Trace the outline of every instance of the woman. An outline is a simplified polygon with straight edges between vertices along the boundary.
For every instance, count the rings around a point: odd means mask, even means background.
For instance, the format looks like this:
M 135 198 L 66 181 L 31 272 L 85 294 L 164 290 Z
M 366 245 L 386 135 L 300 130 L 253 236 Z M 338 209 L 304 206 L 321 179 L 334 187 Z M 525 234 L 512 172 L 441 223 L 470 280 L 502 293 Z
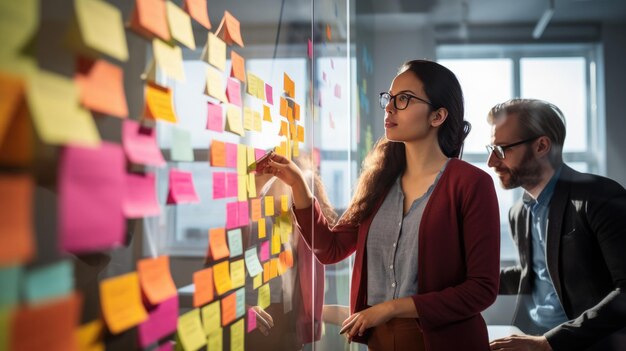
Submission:
M 304 238 L 322 263 L 331 264 L 342 260 L 356 251 L 352 280 L 350 306 L 351 315 L 344 321 L 342 329 L 350 340 L 367 343 L 369 350 L 489 350 L 486 324 L 479 313 L 493 303 L 498 292 L 500 239 L 498 206 L 492 179 L 485 172 L 458 159 L 465 138 L 470 129 L 469 123 L 463 120 L 463 99 L 460 85 L 452 72 L 437 63 L 423 60 L 414 60 L 404 64 L 393 81 L 389 92 L 380 93 L 380 102 L 385 111 L 385 134 L 365 160 L 355 194 L 348 208 L 336 226 L 329 225 L 297 166 L 285 158 L 274 156 L 263 171 L 275 175 L 292 188 L 296 220 Z

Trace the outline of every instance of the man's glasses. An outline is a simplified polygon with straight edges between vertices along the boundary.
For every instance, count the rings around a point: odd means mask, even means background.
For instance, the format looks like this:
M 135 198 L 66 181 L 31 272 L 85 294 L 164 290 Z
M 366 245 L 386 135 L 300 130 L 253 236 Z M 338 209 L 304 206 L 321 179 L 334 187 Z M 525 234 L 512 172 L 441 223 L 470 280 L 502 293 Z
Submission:
M 505 159 L 505 150 L 510 148 L 536 140 L 540 136 L 538 136 L 531 138 L 527 139 L 517 142 L 505 145 L 486 145 L 486 148 L 489 156 L 492 152 L 495 154 L 498 159 Z
M 380 94 L 379 101 L 381 108 L 384 109 L 390 101 L 393 101 L 395 109 L 399 110 L 403 110 L 407 108 L 409 103 L 411 99 L 415 99 L 432 106 L 431 102 L 413 95 L 405 93 L 400 93 L 396 95 L 393 95 L 387 92 L 381 92 Z

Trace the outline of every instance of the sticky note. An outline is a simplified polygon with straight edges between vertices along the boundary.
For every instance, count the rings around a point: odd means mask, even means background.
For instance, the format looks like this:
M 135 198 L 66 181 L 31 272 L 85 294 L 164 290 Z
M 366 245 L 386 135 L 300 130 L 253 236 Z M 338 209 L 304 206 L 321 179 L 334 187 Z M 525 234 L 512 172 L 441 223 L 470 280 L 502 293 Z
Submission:
M 14 312 L 10 329 L 9 344 L 8 350 L 52 350 L 56 351 L 71 350 L 78 350 L 78 341 L 75 335 L 75 331 L 78 326 L 80 316 L 81 304 L 81 299 L 78 294 L 73 294 L 69 296 L 59 299 L 52 300 L 47 303 L 41 304 L 31 307 L 24 307 Z M 36 338 L 33 334 L 33 327 L 37 325 L 37 333 Z
M 170 34 L 167 21 L 166 8 L 165 0 L 136 0 L 130 22 L 130 28 L 139 34 L 150 39 L 155 36 L 159 37 L 163 40 L 170 40 Z
M 178 81 L 184 81 L 185 77 L 183 65 L 182 49 L 178 46 L 172 46 L 158 39 L 152 39 L 153 56 L 157 66 L 169 77 Z
M 202 318 L 204 330 L 206 334 L 210 337 L 212 333 L 221 330 L 221 307 L 220 309 L 221 301 L 216 301 L 209 304 L 201 309 Z
M 238 203 L 239 227 L 240 226 L 245 226 L 249 224 L 249 208 L 248 201 L 242 201 Z
M 242 109 L 234 106 L 228 106 L 226 116 L 226 123 L 225 130 L 238 135 L 241 136 L 245 135 L 242 122 L 241 110 Z
M 104 319 L 111 333 L 117 334 L 137 325 L 147 319 L 148 316 L 143 306 L 141 299 L 139 280 L 136 271 L 122 275 L 102 280 L 100 284 L 100 296 L 101 308 Z
M 218 167 L 226 167 L 226 145 L 224 142 L 216 140 L 212 140 L 210 150 L 210 160 L 211 166 Z
M 326 37 L 328 41 L 330 41 L 332 37 L 332 32 L 331 28 L 329 24 L 327 24 L 326 27 Z
M 251 216 L 251 220 L 256 221 L 257 221 L 262 218 L 262 212 L 261 199 L 251 199 L 250 202 Z
M 32 163 L 34 151 L 35 139 L 31 118 L 26 104 L 25 87 L 24 80 L 20 77 L 0 71 L 0 165 L 5 165 L 11 167 L 30 167 Z M 0 25 L 0 29 L 3 29 L 4 23 Z M 4 22 L 9 22 L 6 18 Z M 3 41 L 3 45 L 7 42 Z
M 215 104 L 209 102 L 208 104 L 206 129 L 218 132 L 223 132 L 224 128 L 223 117 L 223 110 L 221 105 Z
M 207 29 L 211 29 L 211 25 L 208 14 L 207 7 L 207 2 L 204 0 L 184 0 L 183 4 L 183 8 L 190 16 Z
M 247 146 L 242 144 L 238 144 L 237 147 L 237 171 L 238 175 L 247 175 L 247 164 L 248 166 L 247 157 Z
M 263 262 L 268 260 L 270 256 L 270 251 L 269 244 L 270 244 L 269 240 L 265 240 L 267 241 L 263 241 L 260 246 L 260 261 Z
M 262 130 L 262 121 L 260 112 L 256 111 L 254 111 L 253 114 L 253 130 L 259 132 L 263 131 Z
M 237 176 L 237 181 L 238 185 L 237 190 L 237 200 L 241 201 L 245 201 L 248 200 L 248 176 L 244 174 L 244 175 Z
M 193 50 L 196 49 L 192 28 L 191 19 L 187 13 L 170 1 L 166 1 L 166 10 L 171 36 L 180 43 Z
M 304 142 L 304 128 L 302 125 L 298 125 L 297 127 L 297 131 L 296 133 L 297 137 L 297 141 L 300 142 Z
M 156 84 L 152 82 L 147 82 L 145 86 L 145 100 L 143 116 L 149 119 L 156 120 L 161 120 L 174 123 L 178 122 L 174 110 L 172 101 L 173 97 L 171 89 Z
M 255 277 L 256 276 L 263 271 L 263 270 L 257 255 L 257 250 L 256 246 L 246 250 L 245 253 L 245 264 L 247 268 L 248 272 L 251 277 Z
M 33 0 L 23 1 L 4 1 L 0 2 L 0 11 L 3 15 L 3 19 L 0 24 L 0 33 L 2 33 L 2 37 L 3 53 L 13 52 L 17 52 L 25 46 L 29 40 L 33 38 L 38 28 L 40 21 L 39 15 L 40 13 L 40 1 Z
M 267 196 L 264 198 L 265 204 L 264 202 L 265 208 L 265 216 L 273 216 L 275 213 L 274 201 L 274 197 L 272 196 Z
M 289 123 L 289 139 L 291 140 L 295 140 L 297 136 L 297 127 L 295 123 Z
M 226 233 L 224 228 L 213 228 L 209 230 L 209 247 L 212 259 L 214 260 L 218 260 L 225 257 L 229 257 L 230 254 L 229 249 L 226 243 Z
M 234 43 L 238 44 L 240 47 L 244 47 L 243 40 L 241 36 L 240 29 L 240 23 L 229 11 L 225 11 L 224 15 L 220 24 L 216 32 L 228 45 L 232 45 Z
M 231 69 L 230 76 L 237 79 L 243 83 L 246 81 L 245 64 L 245 60 L 243 57 L 233 50 L 231 50 Z
M 334 96 L 338 98 L 341 98 L 341 86 L 339 84 L 335 84 L 334 91 Z
M 239 81 L 233 78 L 228 78 L 227 82 L 227 86 L 226 95 L 230 104 L 232 104 L 236 106 L 242 106 L 240 83 Z M 245 124 L 244 122 L 244 126 L 245 128 Z
M 248 107 L 244 107 L 243 112 L 244 110 L 243 119 L 243 129 L 252 131 L 253 129 L 253 113 L 252 109 Z
M 202 59 L 221 71 L 221 72 L 225 71 L 226 65 L 226 43 L 214 34 L 209 31 L 207 38 L 207 42 L 203 50 Z
M 279 233 L 273 233 L 271 237 L 271 254 L 274 255 L 278 254 L 280 252 L 281 246 L 281 238 Z
M 313 48 L 312 41 L 309 37 L 309 39 L 307 39 L 307 54 L 309 58 L 312 58 L 313 56 Z
M 245 313 L 245 288 L 242 287 L 235 292 L 236 298 L 236 318 L 244 317 Z
M 266 83 L 264 84 L 265 88 L 265 92 L 266 100 L 268 104 L 273 105 L 273 90 L 272 86 Z
M 284 117 L 287 117 L 287 112 L 288 106 L 286 98 L 280 97 L 280 105 L 279 114 Z
M 213 331 L 208 335 L 208 344 L 207 351 L 222 351 L 223 349 L 223 329 L 220 327 Z
M 289 211 L 289 199 L 287 195 L 282 195 L 280 196 L 281 206 L 281 210 L 283 213 Z
M 267 283 L 270 279 L 271 281 L 270 265 L 270 261 L 266 261 L 268 262 L 263 263 L 263 283 Z
M 250 146 L 247 146 L 246 151 L 246 170 L 256 167 L 256 156 L 254 147 Z M 250 174 L 253 175 L 255 174 Z
M 35 127 L 40 138 L 46 143 L 58 145 L 70 143 L 77 145 L 96 147 L 100 142 L 100 138 L 93 119 L 88 112 L 78 106 L 78 89 L 72 80 L 57 74 L 40 71 L 29 79 L 27 92 L 28 104 Z
M 126 218 L 138 218 L 152 216 L 157 216 L 161 212 L 156 193 L 156 180 L 154 174 L 136 174 L 132 173 L 130 174 L 126 174 L 126 183 L 124 200 L 123 205 L 123 211 Z
M 84 107 L 96 112 L 108 115 L 124 118 L 128 117 L 128 111 L 123 82 L 123 70 L 119 67 L 112 64 L 104 60 L 93 60 L 83 57 L 79 57 L 77 61 L 77 71 L 75 76 L 75 80 L 79 90 L 80 102 Z
M 226 197 L 226 177 L 224 172 L 214 172 L 212 173 L 213 195 L 213 199 L 221 199 Z
M 15 307 L 19 301 L 19 292 L 21 291 L 23 271 L 22 266 L 12 266 L 8 267 L 0 267 L 0 286 L 4 287 L 0 291 L 0 310 L 9 309 Z
M 259 239 L 267 237 L 266 236 L 266 222 L 265 218 L 262 218 L 258 219 L 258 237 Z
M 248 308 L 247 319 L 247 327 L 246 331 L 249 333 L 255 329 L 256 329 L 256 313 L 254 309 L 250 308 L 249 310 Z
M 233 293 L 221 299 L 222 321 L 222 326 L 226 326 L 236 319 L 236 295 L 237 294 Z
M 123 212 L 123 206 L 125 194 L 125 172 L 126 164 L 124 154 L 120 145 L 104 142 L 97 148 L 65 147 L 62 151 L 59 164 L 59 241 L 61 249 L 73 253 L 97 251 L 117 246 L 124 243 L 126 224 Z
M 245 270 L 244 259 L 240 259 L 230 263 L 231 287 L 232 288 L 239 288 L 244 286 L 245 282 Z
M 142 127 L 138 122 L 130 120 L 124 120 L 122 127 L 122 144 L 127 157 L 132 163 L 149 165 L 159 167 L 165 165 L 165 161 L 157 144 L 156 135 L 156 130 L 152 128 Z
M 199 203 L 200 201 L 195 190 L 192 173 L 178 170 L 171 167 L 169 174 L 169 188 L 167 202 L 169 204 Z
M 96 319 L 84 324 L 80 326 L 76 332 L 76 334 L 78 341 L 79 350 L 89 350 L 93 351 L 100 350 L 104 350 L 104 345 L 102 341 L 102 337 L 104 328 L 104 325 L 101 319 Z
M 32 213 L 33 209 L 33 199 L 34 183 L 32 179 L 29 175 L 9 174 L 4 174 L 0 175 L 0 217 L 0 256 L 0 264 L 4 266 L 6 265 L 29 262 L 35 256 L 35 243 Z
M 222 295 L 232 289 L 229 267 L 230 267 L 228 260 L 215 264 L 213 267 L 213 272 L 215 287 L 218 295 Z
M 265 101 L 265 93 L 263 88 L 265 83 L 264 82 L 262 79 L 257 77 L 256 88 L 254 96 L 261 100 Z
M 296 103 L 294 103 L 293 113 L 294 117 L 295 120 L 298 121 L 300 120 L 300 105 Z
M 287 121 L 282 120 L 281 123 L 279 131 L 279 136 L 289 136 L 288 125 Z
M 278 273 L 278 260 L 277 258 L 273 258 L 271 259 L 270 260 L 270 279 L 277 277 Z
M 144 348 L 173 333 L 177 330 L 179 307 L 178 296 L 175 295 L 165 300 L 150 310 L 148 318 L 137 326 L 139 345 Z
M 253 289 L 258 289 L 263 283 L 263 274 L 259 274 L 253 278 Z
M 283 82 L 284 86 L 284 90 L 287 96 L 291 98 L 295 98 L 295 85 L 293 80 L 285 73 L 284 72 L 284 77 Z
M 238 195 L 238 175 L 235 173 L 226 173 L 226 197 L 237 197 Z
M 226 228 L 229 229 L 235 228 L 239 226 L 239 216 L 238 211 L 239 207 L 237 202 L 231 202 L 226 204 L 226 213 L 227 216 L 226 221 Z
M 40 302 L 45 299 L 52 299 L 57 298 L 71 294 L 74 287 L 74 268 L 72 263 L 68 260 L 63 260 L 58 262 L 38 267 L 28 270 L 24 276 L 24 297 L 27 302 L 31 304 Z
M 232 168 L 236 168 L 237 166 L 238 147 L 237 144 L 230 143 L 226 143 L 226 167 Z
M 258 290 L 258 300 L 257 305 L 264 309 L 268 307 L 270 304 L 270 288 L 269 284 L 263 284 Z
M 270 112 L 270 107 L 266 105 L 264 105 L 263 108 L 263 120 L 265 121 L 272 122 L 271 111 Z
M 236 322 L 230 327 L 231 336 L 231 351 L 244 351 L 244 319 L 241 319 Z
M 243 254 L 242 243 L 242 234 L 241 229 L 236 229 L 228 231 L 228 245 L 230 253 L 230 257 L 235 257 L 239 256 Z
M 193 277 L 193 282 L 195 287 L 193 301 L 193 307 L 199 307 L 208 303 L 212 301 L 214 297 L 214 288 L 213 275 L 212 268 L 210 267 L 194 272 Z
M 137 272 L 139 276 L 141 287 L 144 294 L 148 299 L 151 304 L 155 305 L 177 295 L 176 287 L 171 276 L 168 256 L 160 256 L 156 258 L 146 258 L 138 261 L 137 266 Z
M 171 148 L 171 157 L 172 161 L 189 162 L 194 162 L 194 157 L 193 150 L 191 140 L 191 133 L 187 130 L 175 126 L 170 130 L 172 131 Z
M 202 326 L 200 318 L 200 313 L 199 309 L 193 309 L 179 317 L 177 325 L 177 336 L 182 345 L 184 350 L 197 350 L 206 344 L 207 339 Z
M 258 80 L 256 76 L 250 72 L 248 72 L 247 75 L 247 82 L 246 91 L 249 95 L 256 96 L 257 86 L 257 82 Z
M 205 94 L 217 99 L 222 102 L 227 102 L 227 98 L 225 92 L 222 74 L 218 71 L 210 67 L 206 67 L 206 81 Z

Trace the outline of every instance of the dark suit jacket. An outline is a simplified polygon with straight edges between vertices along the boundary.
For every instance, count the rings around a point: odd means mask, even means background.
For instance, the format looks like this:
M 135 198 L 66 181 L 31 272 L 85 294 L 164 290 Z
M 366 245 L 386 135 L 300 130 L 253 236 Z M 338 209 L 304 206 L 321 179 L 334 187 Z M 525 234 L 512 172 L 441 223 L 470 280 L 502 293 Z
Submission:
M 617 183 L 607 178 L 577 172 L 564 164 L 560 177 L 557 182 L 550 206 L 547 235 L 546 258 L 548 269 L 556 290 L 569 321 L 548 331 L 545 335 L 554 350 L 580 350 L 591 346 L 603 338 L 625 327 L 626 321 L 626 190 Z M 532 290 L 533 279 L 530 225 L 530 213 L 521 200 L 510 209 L 509 217 L 512 235 L 519 251 L 520 265 L 501 271 L 500 294 L 519 294 L 526 297 Z M 523 311 L 522 299 L 519 299 L 514 324 L 524 329 L 528 322 L 528 314 Z

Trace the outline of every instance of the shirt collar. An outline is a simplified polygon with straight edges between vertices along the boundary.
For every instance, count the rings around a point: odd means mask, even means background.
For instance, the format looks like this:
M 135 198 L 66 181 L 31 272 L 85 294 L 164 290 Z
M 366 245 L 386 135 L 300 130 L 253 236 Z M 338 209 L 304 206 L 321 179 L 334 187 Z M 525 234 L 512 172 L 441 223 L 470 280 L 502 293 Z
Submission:
M 561 171 L 563 166 L 559 166 L 559 168 L 555 172 L 538 197 L 537 200 L 533 199 L 531 195 L 524 190 L 523 199 L 524 204 L 528 205 L 532 205 L 536 203 L 546 206 L 550 201 L 555 189 L 557 181 L 560 176 Z

